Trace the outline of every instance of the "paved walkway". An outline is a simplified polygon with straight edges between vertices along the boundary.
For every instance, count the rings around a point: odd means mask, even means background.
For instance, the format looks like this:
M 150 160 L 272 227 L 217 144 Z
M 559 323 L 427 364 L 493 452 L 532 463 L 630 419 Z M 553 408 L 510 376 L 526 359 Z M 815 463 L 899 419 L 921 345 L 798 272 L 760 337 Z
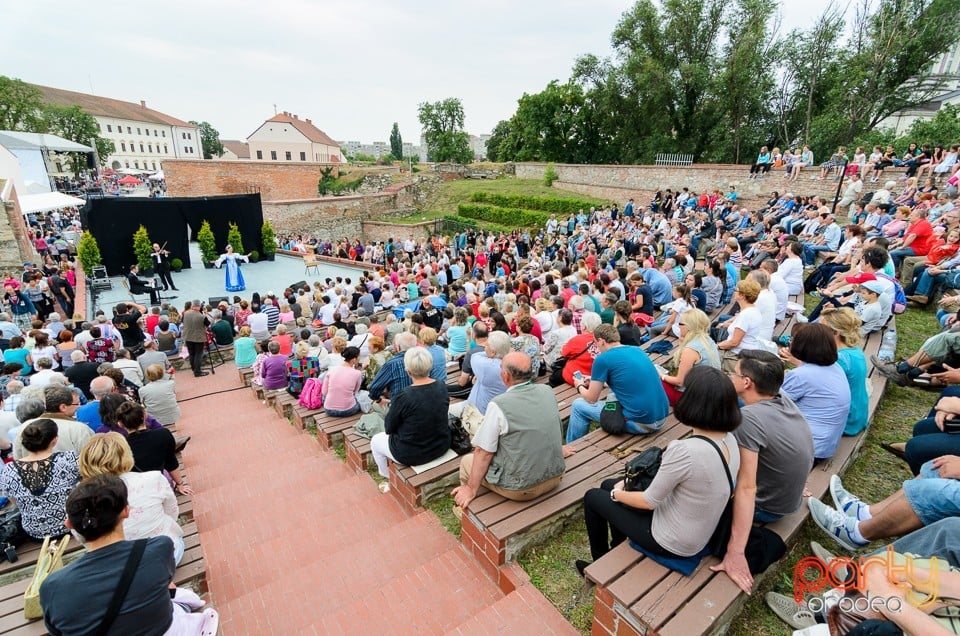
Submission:
M 376 633 L 473 634 L 498 633 L 576 633 L 537 590 L 528 584 L 505 596 L 428 510 L 409 517 L 389 495 L 380 495 L 368 474 L 357 475 L 332 453 L 325 453 L 308 434 L 300 432 L 256 400 L 249 389 L 229 391 L 240 386 L 233 364 L 229 363 L 204 379 L 178 374 L 178 391 L 183 415 L 177 431 L 193 437 L 183 456 L 190 482 L 196 492 L 194 504 L 213 602 L 221 614 L 222 635 L 233 636 L 243 634 L 260 635 Z M 188 398 L 226 390 L 221 393 L 184 401 Z

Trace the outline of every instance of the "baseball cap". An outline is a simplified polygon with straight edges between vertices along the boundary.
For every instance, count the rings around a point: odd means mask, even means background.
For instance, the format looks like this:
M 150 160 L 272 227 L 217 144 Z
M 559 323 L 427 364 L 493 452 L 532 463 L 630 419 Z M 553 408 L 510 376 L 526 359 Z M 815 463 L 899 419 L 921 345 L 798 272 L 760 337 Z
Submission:
M 845 281 L 850 284 L 861 285 L 866 282 L 876 280 L 876 275 L 869 273 L 862 273 L 855 276 L 849 276 L 845 278 Z
M 878 294 L 882 294 L 884 290 L 884 286 L 877 280 L 871 281 L 866 281 L 860 285 L 862 287 L 874 293 Z

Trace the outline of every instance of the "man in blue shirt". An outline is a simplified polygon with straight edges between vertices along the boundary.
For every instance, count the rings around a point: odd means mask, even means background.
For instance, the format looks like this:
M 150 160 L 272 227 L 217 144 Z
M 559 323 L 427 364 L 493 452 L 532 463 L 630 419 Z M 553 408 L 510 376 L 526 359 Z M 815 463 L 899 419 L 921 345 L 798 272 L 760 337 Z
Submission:
M 805 266 L 814 266 L 818 252 L 835 252 L 839 247 L 840 241 L 842 237 L 842 231 L 835 221 L 835 217 L 831 214 L 821 214 L 820 226 L 816 230 L 816 237 L 811 241 L 803 243 L 803 260 Z
M 599 421 L 601 412 L 607 402 L 598 400 L 604 384 L 608 385 L 623 409 L 627 432 L 633 434 L 648 434 L 661 428 L 669 411 L 669 404 L 656 368 L 644 351 L 637 347 L 621 345 L 619 333 L 615 326 L 603 324 L 594 329 L 594 337 L 600 353 L 594 360 L 589 379 L 574 380 L 579 397 L 573 403 L 567 431 L 567 445 L 588 433 L 590 421 Z
M 630 198 L 624 208 L 623 213 L 624 218 L 632 218 L 634 215 L 634 199 Z
M 649 286 L 653 294 L 654 306 L 659 307 L 672 301 L 673 300 L 672 287 L 670 281 L 665 275 L 654 268 L 645 268 L 640 271 L 645 281 Z
M 408 332 L 401 332 L 394 337 L 395 355 L 381 366 L 369 387 L 369 395 L 372 401 L 384 401 L 384 392 L 388 390 L 390 399 L 396 398 L 405 388 L 411 385 L 412 380 L 406 371 L 404 364 L 404 352 L 417 344 L 417 339 L 415 335 Z

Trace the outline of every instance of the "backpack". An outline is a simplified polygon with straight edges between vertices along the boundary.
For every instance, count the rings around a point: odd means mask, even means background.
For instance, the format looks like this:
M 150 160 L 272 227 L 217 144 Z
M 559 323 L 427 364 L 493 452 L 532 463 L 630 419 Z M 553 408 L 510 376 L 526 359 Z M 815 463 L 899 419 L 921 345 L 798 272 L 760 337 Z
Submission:
M 892 314 L 903 314 L 907 307 L 907 299 L 902 286 L 896 278 L 890 277 L 880 272 L 876 272 L 875 276 L 882 278 L 894 284 L 894 300 L 892 306 Z
M 305 383 L 298 400 L 299 405 L 309 409 L 317 409 L 321 408 L 323 404 L 322 395 L 322 381 L 317 378 L 309 378 Z

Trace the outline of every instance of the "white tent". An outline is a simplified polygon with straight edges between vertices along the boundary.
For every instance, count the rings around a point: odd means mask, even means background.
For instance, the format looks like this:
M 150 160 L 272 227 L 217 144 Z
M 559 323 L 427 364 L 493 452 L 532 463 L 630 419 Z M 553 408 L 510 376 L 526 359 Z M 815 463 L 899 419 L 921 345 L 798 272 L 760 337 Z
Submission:
M 21 196 L 19 198 L 21 210 L 24 215 L 32 213 L 41 213 L 55 210 L 67 207 L 80 207 L 85 204 L 85 200 L 58 192 L 49 192 L 40 194 L 32 194 Z

